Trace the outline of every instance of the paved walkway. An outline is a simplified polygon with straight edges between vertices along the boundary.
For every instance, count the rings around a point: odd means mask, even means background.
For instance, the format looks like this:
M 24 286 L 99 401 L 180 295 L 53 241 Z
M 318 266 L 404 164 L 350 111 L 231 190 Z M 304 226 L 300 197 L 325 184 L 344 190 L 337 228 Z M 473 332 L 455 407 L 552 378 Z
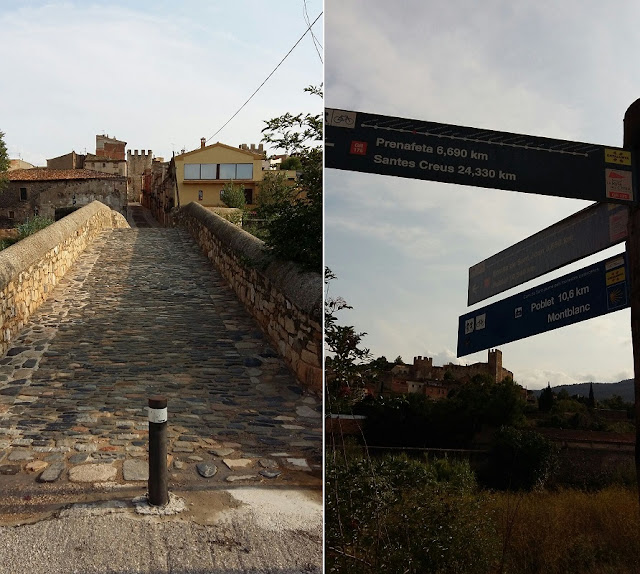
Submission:
M 143 488 L 147 479 L 147 397 L 161 394 L 168 398 L 171 469 L 170 488 L 191 484 L 282 485 L 320 483 L 322 430 L 321 399 L 304 393 L 217 271 L 205 257 L 184 229 L 147 228 L 106 231 L 86 250 L 0 360 L 0 475 L 0 480 L 22 477 L 35 489 L 66 484 L 138 484 Z
M 148 208 L 144 207 L 138 202 L 130 202 L 127 207 L 127 221 L 132 228 L 138 228 L 161 227 L 161 226 L 155 219 Z

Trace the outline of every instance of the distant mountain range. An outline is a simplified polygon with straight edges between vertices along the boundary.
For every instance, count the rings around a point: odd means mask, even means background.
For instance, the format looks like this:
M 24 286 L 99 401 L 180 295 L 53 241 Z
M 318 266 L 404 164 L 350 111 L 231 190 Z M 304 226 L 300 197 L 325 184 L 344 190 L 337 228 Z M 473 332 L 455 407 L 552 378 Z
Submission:
M 568 392 L 569 396 L 578 395 L 588 397 L 589 393 L 590 385 L 593 384 L 594 396 L 596 400 L 601 400 L 609 398 L 614 395 L 618 395 L 626 402 L 634 403 L 634 382 L 632 378 L 615 383 L 603 383 L 591 382 L 567 385 L 551 386 L 552 390 L 557 393 L 564 389 Z M 542 389 L 533 391 L 536 396 L 539 397 Z

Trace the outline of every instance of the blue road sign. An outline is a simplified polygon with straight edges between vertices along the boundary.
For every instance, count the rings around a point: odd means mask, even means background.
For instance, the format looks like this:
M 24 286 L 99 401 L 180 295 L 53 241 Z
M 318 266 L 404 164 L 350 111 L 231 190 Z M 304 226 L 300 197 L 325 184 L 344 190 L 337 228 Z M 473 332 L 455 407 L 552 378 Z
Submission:
M 629 306 L 628 272 L 626 254 L 623 253 L 569 274 L 459 317 L 457 356 L 459 357 L 609 313 Z
M 472 305 L 537 277 L 626 240 L 629 206 L 604 203 L 599 203 L 588 207 L 570 216 L 475 265 L 469 269 L 468 297 L 468 305 Z
M 634 199 L 634 158 L 631 151 L 619 148 L 474 128 L 327 108 L 325 112 L 325 166 L 331 168 L 451 183 L 605 202 L 633 203 Z

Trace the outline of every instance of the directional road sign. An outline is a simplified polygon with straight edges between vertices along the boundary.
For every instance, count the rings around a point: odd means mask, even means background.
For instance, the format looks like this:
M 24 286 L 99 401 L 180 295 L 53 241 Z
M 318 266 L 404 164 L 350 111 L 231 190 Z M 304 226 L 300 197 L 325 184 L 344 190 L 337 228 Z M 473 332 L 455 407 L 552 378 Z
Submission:
M 327 108 L 325 112 L 325 167 L 452 183 L 606 202 L 632 203 L 635 196 L 632 152 L 619 148 L 437 123 Z
M 461 316 L 459 320 L 457 357 L 462 356 L 612 312 L 629 306 L 628 269 L 625 253 L 587 267 L 477 310 Z
M 570 263 L 598 252 L 625 240 L 627 236 L 628 206 L 616 204 L 599 203 L 591 206 L 535 234 L 475 265 L 469 269 L 468 305 L 472 305 Z

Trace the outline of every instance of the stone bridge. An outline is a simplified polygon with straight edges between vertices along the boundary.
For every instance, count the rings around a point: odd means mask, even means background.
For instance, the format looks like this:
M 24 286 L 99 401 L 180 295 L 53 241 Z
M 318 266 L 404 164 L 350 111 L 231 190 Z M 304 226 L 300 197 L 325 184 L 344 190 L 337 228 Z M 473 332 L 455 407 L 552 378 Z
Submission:
M 55 486 L 146 486 L 148 445 L 147 398 L 160 394 L 168 398 L 170 488 L 188 483 L 232 483 L 274 485 L 319 484 L 322 460 L 321 335 L 322 284 L 318 274 L 300 273 L 289 265 L 275 264 L 264 258 L 259 242 L 231 224 L 193 204 L 183 209 L 176 228 L 138 227 L 146 222 L 138 215 L 130 219 L 131 227 L 124 217 L 95 202 L 0 253 L 0 328 L 2 333 L 0 367 L 0 473 L 4 485 L 26 485 L 35 490 Z

